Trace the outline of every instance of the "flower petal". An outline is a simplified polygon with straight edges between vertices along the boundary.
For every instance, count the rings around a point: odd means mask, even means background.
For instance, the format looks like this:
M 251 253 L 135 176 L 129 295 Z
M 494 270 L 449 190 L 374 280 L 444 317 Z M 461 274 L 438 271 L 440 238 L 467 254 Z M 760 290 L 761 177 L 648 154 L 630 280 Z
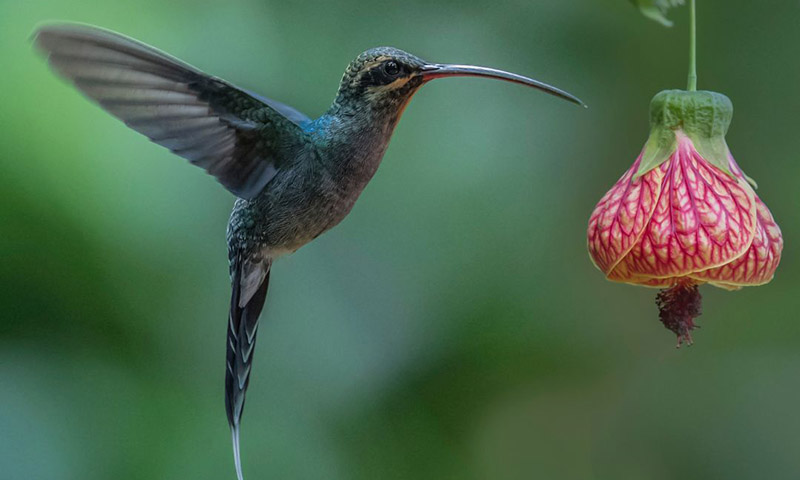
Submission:
M 640 238 L 655 209 L 661 190 L 662 181 L 665 175 L 667 162 L 638 178 L 633 179 L 642 159 L 641 153 L 632 166 L 601 199 L 596 206 L 590 218 L 587 234 L 590 256 L 597 267 L 607 275 L 630 250 Z
M 755 199 L 757 207 L 757 220 L 755 236 L 751 245 L 744 255 L 725 265 L 693 274 L 692 277 L 725 289 L 737 289 L 743 286 L 761 285 L 767 283 L 771 280 L 780 261 L 783 245 L 782 233 L 767 206 L 755 194 Z M 731 171 L 739 178 L 743 180 L 748 179 L 731 155 Z
M 695 149 L 690 139 L 678 130 L 678 148 L 666 164 L 668 170 L 655 210 L 640 239 L 620 263 L 608 276 L 609 280 L 628 281 L 632 278 L 660 278 L 681 277 L 703 270 L 727 264 L 745 253 L 753 241 L 756 229 L 756 209 L 755 194 L 743 179 L 733 178 L 705 161 Z

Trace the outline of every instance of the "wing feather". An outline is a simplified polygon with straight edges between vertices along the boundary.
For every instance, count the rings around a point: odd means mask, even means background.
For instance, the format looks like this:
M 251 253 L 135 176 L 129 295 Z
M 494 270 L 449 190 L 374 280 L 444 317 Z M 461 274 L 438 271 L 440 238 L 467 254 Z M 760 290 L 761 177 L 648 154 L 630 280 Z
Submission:
M 250 199 L 257 195 L 275 175 L 280 167 L 280 149 L 292 144 L 292 137 L 299 141 L 303 134 L 300 125 L 309 120 L 303 114 L 281 103 L 255 95 L 202 72 L 196 68 L 150 46 L 116 33 L 94 27 L 75 24 L 56 24 L 42 27 L 35 33 L 34 44 L 47 55 L 50 66 L 59 74 L 69 80 L 84 94 L 131 128 L 204 169 L 237 196 Z

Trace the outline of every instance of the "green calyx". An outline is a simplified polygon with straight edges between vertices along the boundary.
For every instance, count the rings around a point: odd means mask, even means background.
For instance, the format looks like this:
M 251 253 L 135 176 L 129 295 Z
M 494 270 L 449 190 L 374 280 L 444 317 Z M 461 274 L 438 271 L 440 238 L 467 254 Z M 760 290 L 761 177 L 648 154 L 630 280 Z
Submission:
M 699 154 L 707 161 L 727 174 L 733 176 L 729 168 L 728 149 L 725 139 L 732 117 L 733 107 L 729 98 L 723 94 L 707 91 L 665 90 L 657 94 L 651 101 L 650 110 L 651 132 L 645 147 L 636 177 L 641 176 L 665 162 L 677 149 L 677 131 L 681 131 L 690 138 Z

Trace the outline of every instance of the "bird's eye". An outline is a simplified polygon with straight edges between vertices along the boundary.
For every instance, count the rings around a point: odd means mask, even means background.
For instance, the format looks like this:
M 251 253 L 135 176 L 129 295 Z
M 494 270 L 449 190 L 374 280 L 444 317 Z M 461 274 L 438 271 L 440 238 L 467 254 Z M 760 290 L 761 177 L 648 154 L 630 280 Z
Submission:
M 391 61 L 387 61 L 384 65 L 384 69 L 385 73 L 391 76 L 395 76 L 399 74 L 400 72 L 400 67 L 396 61 L 390 60 Z

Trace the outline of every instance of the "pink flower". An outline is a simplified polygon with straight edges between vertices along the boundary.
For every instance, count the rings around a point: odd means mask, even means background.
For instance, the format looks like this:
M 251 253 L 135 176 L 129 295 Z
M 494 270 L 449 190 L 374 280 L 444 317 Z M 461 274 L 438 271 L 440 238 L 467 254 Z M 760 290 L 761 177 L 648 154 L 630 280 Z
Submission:
M 588 229 L 588 249 L 593 261 L 609 280 L 666 289 L 657 298 L 663 324 L 678 335 L 678 346 L 684 341 L 691 343 L 690 331 L 695 327 L 693 319 L 700 314 L 700 299 L 697 286 L 705 283 L 731 290 L 768 283 L 772 278 L 780 260 L 783 243 L 781 232 L 769 210 L 756 194 L 745 175 L 730 153 L 724 138 L 732 116 L 732 105 L 726 96 L 712 92 L 690 92 L 673 90 L 659 93 L 651 103 L 651 136 L 642 152 L 631 167 L 599 202 L 590 217 Z

